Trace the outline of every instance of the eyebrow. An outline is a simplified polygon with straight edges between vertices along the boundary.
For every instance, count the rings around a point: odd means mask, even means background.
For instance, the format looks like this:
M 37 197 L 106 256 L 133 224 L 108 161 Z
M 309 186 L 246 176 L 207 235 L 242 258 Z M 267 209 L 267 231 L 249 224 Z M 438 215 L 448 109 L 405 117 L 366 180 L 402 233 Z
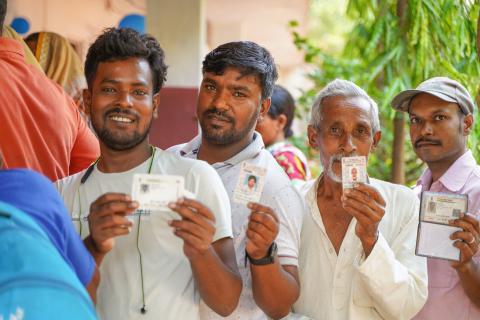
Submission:
M 437 109 L 430 113 L 429 116 L 437 115 L 438 114 L 443 113 L 447 113 L 448 115 L 449 111 L 448 109 L 440 108 L 441 109 Z M 413 112 L 409 112 L 410 116 L 421 117 Z
M 112 84 L 116 85 L 117 84 L 121 84 L 122 82 L 117 80 L 111 79 L 103 79 L 100 84 Z M 130 85 L 137 86 L 147 86 L 149 85 L 145 82 L 141 81 L 137 81 L 137 82 L 130 83 Z

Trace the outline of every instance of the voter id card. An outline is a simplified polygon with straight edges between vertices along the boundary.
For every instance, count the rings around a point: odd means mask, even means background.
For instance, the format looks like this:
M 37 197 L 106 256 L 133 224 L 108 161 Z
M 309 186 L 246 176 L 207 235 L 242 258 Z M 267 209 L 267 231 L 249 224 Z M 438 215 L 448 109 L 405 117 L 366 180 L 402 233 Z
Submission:
M 352 188 L 357 184 L 362 183 L 367 183 L 366 158 L 367 157 L 361 156 L 354 157 L 342 157 L 342 183 L 343 189 Z

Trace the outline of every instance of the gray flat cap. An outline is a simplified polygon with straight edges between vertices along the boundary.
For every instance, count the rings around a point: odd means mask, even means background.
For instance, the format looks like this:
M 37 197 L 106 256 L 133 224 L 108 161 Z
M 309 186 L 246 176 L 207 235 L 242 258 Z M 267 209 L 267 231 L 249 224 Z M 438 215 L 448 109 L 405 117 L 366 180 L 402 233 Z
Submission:
M 397 110 L 400 111 L 408 112 L 409 110 L 411 100 L 418 94 L 423 93 L 428 93 L 441 99 L 448 102 L 457 103 L 461 109 L 462 112 L 467 115 L 474 112 L 474 104 L 472 99 L 465 87 L 464 87 L 458 82 L 447 77 L 434 77 L 423 82 L 415 89 L 406 90 L 396 95 L 392 101 L 392 107 Z

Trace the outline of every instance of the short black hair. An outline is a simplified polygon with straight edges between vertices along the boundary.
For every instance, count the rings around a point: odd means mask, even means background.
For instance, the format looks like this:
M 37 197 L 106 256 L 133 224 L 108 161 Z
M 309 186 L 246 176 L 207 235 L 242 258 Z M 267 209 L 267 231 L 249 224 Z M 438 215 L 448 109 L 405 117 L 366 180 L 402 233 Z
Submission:
M 0 0 L 0 34 L 2 34 L 2 30 L 6 15 L 7 7 L 7 0 Z
M 287 138 L 293 135 L 291 127 L 293 121 L 295 109 L 295 103 L 293 98 L 291 94 L 284 88 L 278 85 L 275 85 L 272 96 L 271 105 L 268 114 L 271 118 L 275 119 L 282 114 L 286 115 L 287 120 L 284 129 L 283 129 L 285 137 Z
M 250 175 L 247 180 L 247 181 L 254 180 L 256 184 L 257 180 L 257 177 L 253 175 Z
M 123 60 L 134 57 L 137 58 L 143 58 L 147 60 L 151 69 L 153 80 L 153 89 L 154 93 L 158 93 L 166 80 L 167 66 L 164 61 L 165 56 L 163 50 L 157 40 L 152 36 L 148 34 L 142 34 L 130 28 L 107 28 L 95 41 L 90 47 L 87 54 L 85 64 L 85 77 L 90 88 L 99 64 L 99 63 L 104 62 Z
M 255 75 L 259 78 L 262 91 L 262 100 L 269 98 L 272 94 L 274 84 L 278 77 L 278 75 L 274 60 L 269 51 L 254 42 L 248 41 L 239 41 L 235 42 L 230 42 L 219 46 L 207 54 L 203 62 L 202 73 L 208 72 L 220 75 L 228 68 L 232 67 L 238 69 L 243 76 L 248 75 Z

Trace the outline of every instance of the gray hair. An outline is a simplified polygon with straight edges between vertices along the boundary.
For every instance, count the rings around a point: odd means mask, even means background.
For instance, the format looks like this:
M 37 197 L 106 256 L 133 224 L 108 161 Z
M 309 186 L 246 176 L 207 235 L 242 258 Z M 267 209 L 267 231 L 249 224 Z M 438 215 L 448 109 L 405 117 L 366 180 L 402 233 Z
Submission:
M 310 125 L 318 129 L 321 122 L 321 111 L 323 100 L 327 98 L 339 96 L 347 98 L 358 97 L 366 99 L 370 104 L 372 132 L 375 133 L 381 131 L 380 124 L 378 106 L 376 102 L 361 88 L 351 81 L 339 79 L 335 79 L 329 83 L 319 92 L 313 104 L 311 112 Z

